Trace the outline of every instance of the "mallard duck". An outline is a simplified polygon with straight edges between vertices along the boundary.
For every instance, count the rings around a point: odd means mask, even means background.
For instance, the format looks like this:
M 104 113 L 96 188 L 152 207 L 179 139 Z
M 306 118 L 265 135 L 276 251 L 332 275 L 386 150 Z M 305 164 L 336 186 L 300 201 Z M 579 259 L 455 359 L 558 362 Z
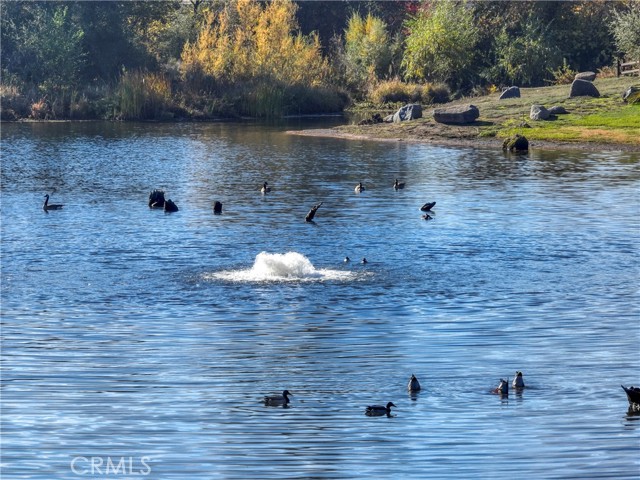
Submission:
M 421 390 L 421 387 L 419 382 L 413 373 L 408 383 L 407 389 L 411 392 L 417 392 Z
M 394 403 L 388 402 L 386 406 L 379 405 L 375 405 L 367 406 L 365 412 L 366 416 L 381 416 L 385 415 L 390 416 L 391 411 L 391 407 L 396 407 Z
M 494 389 L 493 392 L 494 393 L 502 395 L 508 395 L 508 391 L 509 387 L 508 381 L 500 378 L 500 382 L 497 388 Z
M 365 191 L 365 187 L 363 186 L 362 182 L 359 182 L 358 185 L 356 185 L 355 189 L 354 189 L 356 193 L 360 193 L 364 191 Z
M 289 395 L 294 396 L 287 390 L 283 390 L 282 395 L 266 396 L 264 398 L 264 404 L 267 406 L 285 406 L 289 404 L 290 400 Z
M 218 201 L 215 201 L 213 206 L 213 210 L 214 214 L 221 214 L 222 212 L 222 203 Z
M 396 178 L 393 186 L 395 190 L 404 189 L 405 185 L 405 182 L 399 182 L 397 178 Z
M 306 222 L 311 222 L 315 216 L 315 215 L 317 211 L 323 203 L 324 202 L 320 202 L 320 203 L 313 206 L 306 216 L 305 219 Z
M 640 388 L 632 386 L 628 387 L 628 388 L 621 385 L 627 396 L 630 405 L 633 406 L 635 405 L 640 407 Z
M 261 193 L 266 193 L 271 192 L 271 187 L 269 187 L 267 182 L 264 182 L 262 187 L 261 189 Z
M 43 206 L 43 210 L 47 211 L 50 210 L 57 210 L 62 209 L 64 205 L 60 204 L 50 204 L 48 203 L 49 199 L 49 195 L 47 194 L 46 193 Z
M 167 212 L 175 212 L 179 211 L 179 210 L 176 204 L 170 199 L 169 199 L 164 202 L 164 211 Z
M 436 205 L 436 202 L 434 201 L 432 202 L 428 202 L 423 205 L 420 209 L 422 211 L 428 212 L 429 211 Z
M 523 375 L 521 371 L 517 371 L 515 376 L 512 382 L 512 387 L 517 388 L 524 388 L 525 386 L 523 379 Z

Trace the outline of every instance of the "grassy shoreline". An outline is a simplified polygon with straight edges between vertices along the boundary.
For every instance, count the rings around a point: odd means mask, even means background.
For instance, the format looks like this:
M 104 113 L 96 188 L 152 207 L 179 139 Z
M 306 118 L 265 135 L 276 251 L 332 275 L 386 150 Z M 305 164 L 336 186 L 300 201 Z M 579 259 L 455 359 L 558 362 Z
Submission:
M 525 136 L 530 142 L 530 148 L 573 148 L 585 150 L 613 149 L 627 151 L 640 151 L 640 105 L 628 105 L 621 99 L 628 86 L 640 84 L 638 77 L 595 79 L 594 84 L 600 92 L 600 98 L 584 97 L 569 98 L 570 85 L 564 85 L 534 88 L 521 88 L 521 98 L 499 100 L 499 93 L 478 97 L 462 99 L 434 107 L 439 108 L 464 104 L 473 104 L 479 108 L 480 118 L 472 124 L 462 126 L 439 124 L 433 120 L 433 108 L 423 108 L 423 118 L 397 124 L 382 123 L 369 125 L 346 125 L 328 129 L 291 132 L 298 135 L 321 136 L 388 141 L 400 141 L 495 148 L 501 148 L 504 139 L 517 133 Z M 569 113 L 551 120 L 535 121 L 529 118 L 530 107 L 534 104 L 541 104 L 548 108 L 555 105 L 563 106 Z

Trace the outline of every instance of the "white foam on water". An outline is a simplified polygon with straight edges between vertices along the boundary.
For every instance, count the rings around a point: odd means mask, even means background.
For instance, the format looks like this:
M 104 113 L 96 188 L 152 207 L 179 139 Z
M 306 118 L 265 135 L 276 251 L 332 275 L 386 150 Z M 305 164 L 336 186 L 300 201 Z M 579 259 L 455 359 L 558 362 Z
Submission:
M 297 252 L 289 252 L 284 254 L 261 252 L 256 257 L 253 265 L 250 269 L 222 271 L 204 275 L 205 279 L 214 279 L 238 282 L 303 281 L 350 280 L 355 278 L 355 272 L 327 269 L 316 269 L 307 257 Z

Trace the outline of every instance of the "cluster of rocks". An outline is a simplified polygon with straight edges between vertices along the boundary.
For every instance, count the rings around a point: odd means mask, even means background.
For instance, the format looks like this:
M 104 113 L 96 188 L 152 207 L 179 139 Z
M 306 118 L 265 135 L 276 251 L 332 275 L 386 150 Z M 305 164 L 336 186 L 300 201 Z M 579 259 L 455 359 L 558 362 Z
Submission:
M 569 113 L 564 107 L 560 106 L 553 106 L 548 109 L 542 105 L 535 104 L 531 106 L 530 113 L 530 118 L 533 120 L 546 120 L 555 118 L 555 115 L 561 114 L 565 114 Z

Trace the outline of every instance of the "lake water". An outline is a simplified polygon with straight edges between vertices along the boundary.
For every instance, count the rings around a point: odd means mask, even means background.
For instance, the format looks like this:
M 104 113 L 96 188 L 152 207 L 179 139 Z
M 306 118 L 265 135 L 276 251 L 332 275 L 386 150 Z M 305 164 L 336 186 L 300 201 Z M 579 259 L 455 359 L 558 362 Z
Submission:
M 621 385 L 640 385 L 640 153 L 535 151 L 525 156 L 509 156 L 497 151 L 293 136 L 284 131 L 317 125 L 298 121 L 288 125 L 79 123 L 2 125 L 2 475 L 6 479 L 141 478 L 168 479 L 325 478 L 486 478 L 504 475 L 514 478 L 637 478 L 640 474 L 640 417 L 631 413 Z M 504 398 L 491 393 L 501 378 L 511 377 L 521 369 L 527 387 Z M 162 188 L 181 210 L 171 214 L 147 208 L 148 193 Z M 266 407 L 261 398 L 288 389 L 293 394 L 290 408 Z M 366 405 L 395 402 L 392 417 L 367 418 Z M 422 382 L 422 392 L 410 396 L 405 388 L 412 373 Z M 64 209 L 47 213 L 41 207 L 45 192 Z M 437 200 L 431 221 L 422 220 L 421 204 Z M 313 224 L 303 221 L 312 204 L 321 203 Z M 391 188 L 395 177 L 408 184 L 402 191 Z M 222 216 L 211 212 L 215 200 L 223 202 Z M 259 192 L 264 180 L 274 188 L 267 196 Z M 354 193 L 356 183 L 364 182 L 366 192 Z

